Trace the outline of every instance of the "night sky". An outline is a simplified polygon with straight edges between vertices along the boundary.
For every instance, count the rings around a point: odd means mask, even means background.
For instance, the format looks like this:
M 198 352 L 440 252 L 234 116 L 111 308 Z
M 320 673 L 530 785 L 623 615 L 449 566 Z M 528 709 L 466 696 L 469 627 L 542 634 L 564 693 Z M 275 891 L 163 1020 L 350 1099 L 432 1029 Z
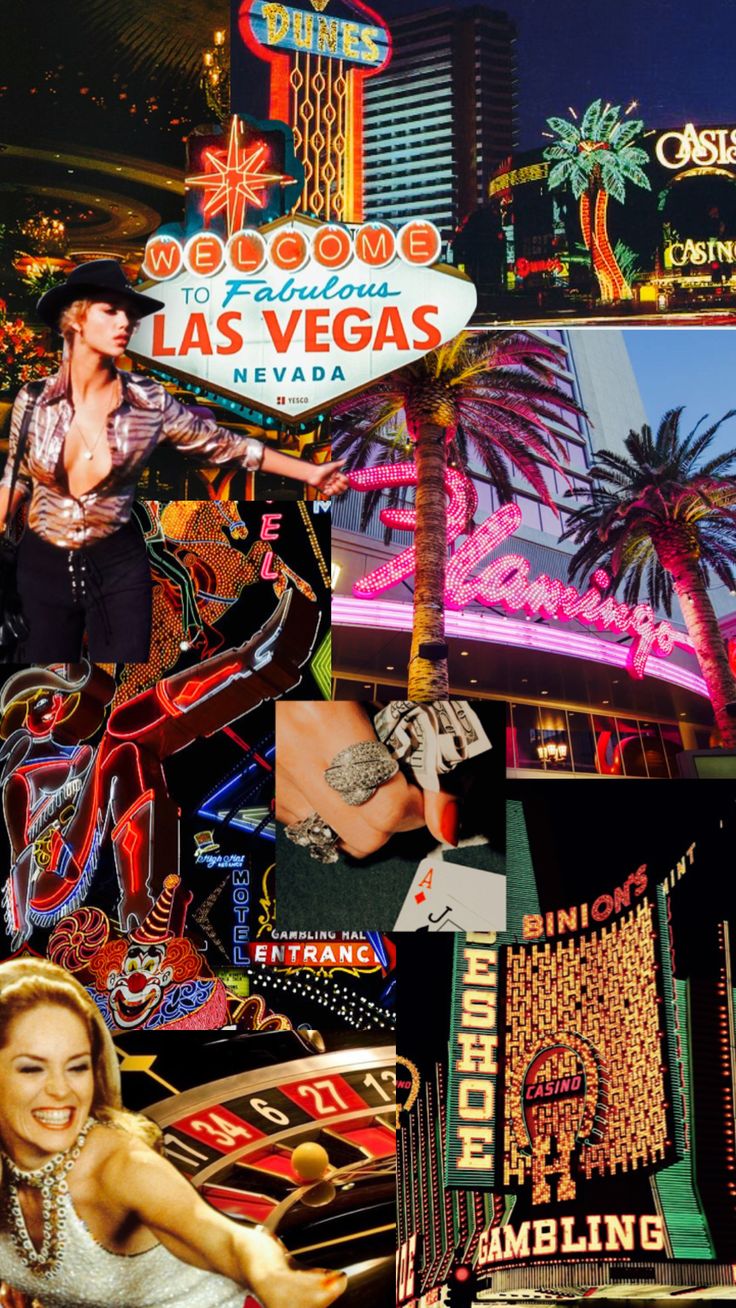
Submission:
M 538 148 L 548 115 L 568 116 L 567 107 L 582 108 L 597 97 L 625 106 L 637 99 L 640 114 L 651 127 L 676 127 L 689 120 L 704 125 L 725 125 L 734 119 L 732 11 L 730 0 L 706 0 L 696 5 L 684 0 L 557 0 L 554 4 L 536 0 L 511 0 L 491 6 L 508 14 L 516 24 L 519 91 L 520 148 Z M 412 0 L 383 0 L 375 5 L 388 22 L 392 14 L 414 13 L 431 7 Z

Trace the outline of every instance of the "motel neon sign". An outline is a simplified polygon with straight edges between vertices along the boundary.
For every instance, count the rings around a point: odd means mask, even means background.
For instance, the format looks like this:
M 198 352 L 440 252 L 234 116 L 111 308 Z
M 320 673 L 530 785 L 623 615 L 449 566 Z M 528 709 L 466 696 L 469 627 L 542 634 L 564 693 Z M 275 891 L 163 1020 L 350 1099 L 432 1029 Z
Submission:
M 667 657 L 678 646 L 692 650 L 692 641 L 666 621 L 660 621 L 649 604 L 627 605 L 607 594 L 611 581 L 604 569 L 597 569 L 586 592 L 543 574 L 532 580 L 529 561 L 521 555 L 503 554 L 475 572 L 479 565 L 520 528 L 522 517 L 520 508 L 513 503 L 504 505 L 469 534 L 447 563 L 445 598 L 447 609 L 462 610 L 475 602 L 488 607 L 500 607 L 508 614 L 522 612 L 530 616 L 567 621 L 573 620 L 603 631 L 632 638 L 626 666 L 632 678 L 643 679 L 649 655 Z M 372 599 L 415 573 L 417 548 L 411 546 L 356 582 L 352 589 L 356 598 Z M 448 496 L 447 525 L 448 545 L 460 536 L 478 500 L 471 482 L 451 468 L 445 473 Z M 417 476 L 415 464 L 409 462 L 355 471 L 349 477 L 351 488 L 366 491 L 396 485 L 416 485 Z M 411 509 L 384 509 L 379 516 L 386 525 L 410 532 L 415 526 L 415 511 Z

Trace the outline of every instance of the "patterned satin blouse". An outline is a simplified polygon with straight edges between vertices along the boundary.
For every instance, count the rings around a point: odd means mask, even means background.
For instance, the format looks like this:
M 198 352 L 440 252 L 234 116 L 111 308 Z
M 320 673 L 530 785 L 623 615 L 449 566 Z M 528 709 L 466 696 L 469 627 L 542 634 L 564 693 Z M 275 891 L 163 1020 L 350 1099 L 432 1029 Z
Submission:
M 12 412 L 9 455 L 0 485 L 9 489 L 14 458 L 23 415 L 28 404 L 33 404 L 25 453 L 18 473 L 17 486 L 31 496 L 28 523 L 31 530 L 52 544 L 65 549 L 80 548 L 109 535 L 128 522 L 139 476 L 159 444 L 164 441 L 210 465 L 235 465 L 253 471 L 261 467 L 264 450 L 262 442 L 231 432 L 179 403 L 159 383 L 139 375 L 119 371 L 120 402 L 108 417 L 107 434 L 112 460 L 111 470 L 101 482 L 77 498 L 71 495 L 63 462 L 64 439 L 74 417 L 64 368 L 48 380 L 34 405 L 25 387 L 19 393 Z

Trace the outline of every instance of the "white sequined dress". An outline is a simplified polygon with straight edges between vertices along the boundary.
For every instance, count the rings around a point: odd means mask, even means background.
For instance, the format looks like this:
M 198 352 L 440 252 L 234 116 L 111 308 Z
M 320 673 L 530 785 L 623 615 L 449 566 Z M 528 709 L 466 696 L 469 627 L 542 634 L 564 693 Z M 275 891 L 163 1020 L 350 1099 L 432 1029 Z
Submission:
M 68 1194 L 63 1200 L 66 1210 L 64 1248 L 54 1269 L 48 1276 L 33 1271 L 22 1261 L 7 1230 L 0 1231 L 0 1280 L 39 1300 L 45 1308 L 243 1308 L 247 1292 L 228 1278 L 195 1267 L 181 1261 L 160 1244 L 140 1253 L 125 1255 L 113 1253 L 99 1244 L 79 1217 Z

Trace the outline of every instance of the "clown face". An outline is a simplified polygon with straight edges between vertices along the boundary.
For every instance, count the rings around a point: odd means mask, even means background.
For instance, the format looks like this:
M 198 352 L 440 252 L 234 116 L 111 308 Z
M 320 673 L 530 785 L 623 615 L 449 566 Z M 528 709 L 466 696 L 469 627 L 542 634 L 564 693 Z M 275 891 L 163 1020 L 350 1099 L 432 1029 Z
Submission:
M 122 1028 L 129 1029 L 144 1025 L 163 1000 L 165 991 L 173 979 L 173 968 L 163 965 L 166 952 L 166 944 L 144 944 L 130 943 L 120 972 L 111 972 L 107 979 L 110 1010 L 117 1025 Z

